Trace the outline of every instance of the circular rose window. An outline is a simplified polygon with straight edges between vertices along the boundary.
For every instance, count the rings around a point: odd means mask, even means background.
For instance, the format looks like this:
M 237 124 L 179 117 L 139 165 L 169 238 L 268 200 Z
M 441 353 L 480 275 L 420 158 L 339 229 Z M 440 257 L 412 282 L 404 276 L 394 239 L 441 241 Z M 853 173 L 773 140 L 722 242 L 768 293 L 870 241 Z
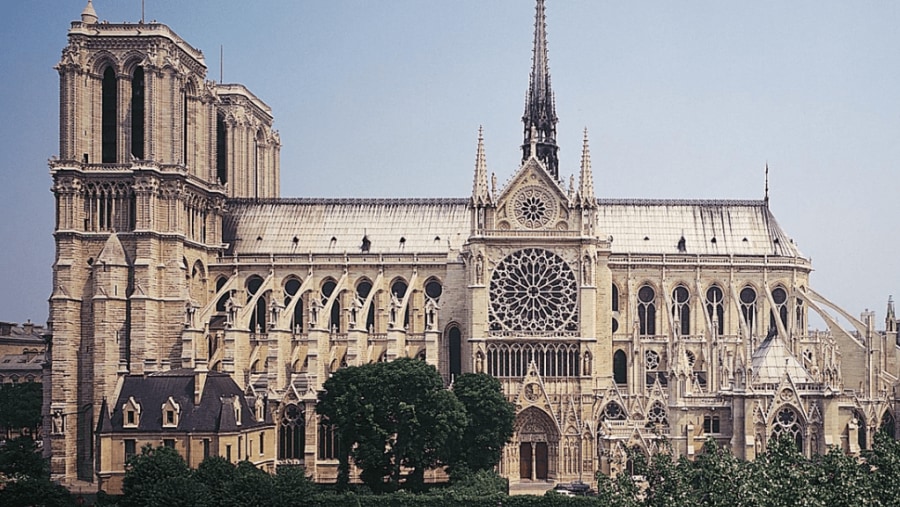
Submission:
M 577 326 L 577 283 L 574 273 L 565 261 L 554 253 L 541 249 L 523 249 L 509 255 L 498 264 L 493 272 L 490 285 L 491 307 L 490 321 L 492 330 L 536 332 L 575 331 Z
M 516 218 L 520 224 L 529 229 L 534 229 L 546 226 L 555 218 L 555 211 L 554 200 L 548 192 L 540 187 L 532 186 L 524 188 L 517 193 L 514 198 L 513 205 Z

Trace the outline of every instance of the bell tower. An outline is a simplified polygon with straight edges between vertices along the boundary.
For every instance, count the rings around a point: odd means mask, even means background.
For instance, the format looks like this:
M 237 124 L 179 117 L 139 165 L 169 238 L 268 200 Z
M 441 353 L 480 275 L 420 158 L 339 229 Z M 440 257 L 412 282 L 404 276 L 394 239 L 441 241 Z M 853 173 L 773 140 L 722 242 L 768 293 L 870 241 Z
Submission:
M 181 332 L 189 309 L 205 303 L 214 288 L 209 286 L 208 267 L 221 253 L 225 201 L 230 198 L 269 198 L 278 196 L 280 138 L 272 128 L 272 110 L 242 85 L 207 82 L 207 68 L 203 54 L 161 23 L 110 23 L 100 20 L 90 0 L 78 20 L 70 24 L 67 45 L 58 64 L 60 91 L 59 154 L 49 161 L 56 204 L 56 253 L 49 319 L 53 334 L 49 386 L 49 405 L 45 410 L 46 452 L 50 454 L 52 479 L 68 484 L 95 479 L 96 448 L 93 434 L 104 401 L 114 399 L 117 382 L 123 375 L 146 374 L 180 365 Z

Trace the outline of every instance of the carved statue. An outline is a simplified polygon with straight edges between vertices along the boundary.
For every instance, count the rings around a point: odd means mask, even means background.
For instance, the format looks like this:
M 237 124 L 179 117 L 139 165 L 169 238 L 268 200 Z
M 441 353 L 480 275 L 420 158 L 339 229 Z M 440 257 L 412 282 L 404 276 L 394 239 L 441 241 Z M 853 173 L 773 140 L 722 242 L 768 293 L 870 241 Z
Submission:
M 475 260 L 474 269 L 475 267 L 475 276 L 477 284 L 483 284 L 483 257 L 479 253 Z
M 318 319 L 320 310 L 324 307 L 318 297 L 310 297 L 310 309 L 309 307 L 310 314 L 310 327 L 314 327 L 317 326 Z
M 64 433 L 64 420 L 62 410 L 58 409 L 54 409 L 52 416 L 52 433 L 58 435 Z
M 389 321 L 389 326 L 392 328 L 396 327 L 397 323 L 397 316 L 401 303 L 396 293 L 392 293 L 391 296 L 390 310 Z

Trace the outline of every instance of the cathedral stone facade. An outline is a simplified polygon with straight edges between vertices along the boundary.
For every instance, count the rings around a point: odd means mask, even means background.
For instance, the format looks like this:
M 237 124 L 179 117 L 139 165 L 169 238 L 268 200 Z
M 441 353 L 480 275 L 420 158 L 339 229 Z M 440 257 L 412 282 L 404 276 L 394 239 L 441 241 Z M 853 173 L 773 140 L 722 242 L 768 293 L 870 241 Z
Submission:
M 107 491 L 118 489 L 127 455 L 146 444 L 174 446 L 194 464 L 209 454 L 249 460 L 264 468 L 301 464 L 317 481 L 334 481 L 337 470 L 333 430 L 315 416 L 316 397 L 330 373 L 342 367 L 408 356 L 437 366 L 449 387 L 461 372 L 485 372 L 498 378 L 517 411 L 514 437 L 504 450 L 499 472 L 515 482 L 590 480 L 596 472 L 617 473 L 628 467 L 624 448 L 635 445 L 652 455 L 665 440 L 680 454 L 692 457 L 709 437 L 751 460 L 777 435 L 789 434 L 807 456 L 836 446 L 852 453 L 870 445 L 875 431 L 895 432 L 894 403 L 898 372 L 896 319 L 889 301 L 885 331 L 875 331 L 874 313 L 852 316 L 809 287 L 810 262 L 776 222 L 767 201 L 613 200 L 596 198 L 586 131 L 577 179 L 564 183 L 559 173 L 555 102 L 549 74 L 544 0 L 536 1 L 533 67 L 526 95 L 521 166 L 501 186 L 488 170 L 482 135 L 478 135 L 471 197 L 440 199 L 296 199 L 279 197 L 279 141 L 270 107 L 243 86 L 209 81 L 203 55 L 164 25 L 100 23 L 91 3 L 71 26 L 60 64 L 60 152 L 50 162 L 56 204 L 56 256 L 49 312 L 53 335 L 46 377 L 45 428 L 53 478 L 70 485 L 86 480 Z M 812 311 L 827 323 L 826 331 L 810 331 L 807 320 Z M 853 327 L 845 331 L 831 315 L 838 315 Z

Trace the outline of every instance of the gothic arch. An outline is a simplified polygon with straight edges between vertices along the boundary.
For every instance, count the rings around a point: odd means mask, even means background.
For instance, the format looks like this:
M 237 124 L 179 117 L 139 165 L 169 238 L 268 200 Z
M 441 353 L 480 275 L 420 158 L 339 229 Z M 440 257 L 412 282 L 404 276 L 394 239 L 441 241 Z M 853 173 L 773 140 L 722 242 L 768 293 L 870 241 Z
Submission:
M 552 480 L 558 475 L 559 459 L 560 431 L 553 417 L 546 412 L 533 406 L 524 410 L 517 415 L 514 426 L 515 432 L 514 442 L 518 445 L 519 476 L 521 480 Z
M 804 436 L 807 424 L 803 411 L 799 408 L 790 403 L 786 403 L 779 406 L 770 414 L 768 422 L 768 433 L 773 441 L 783 435 L 790 436 L 797 446 L 798 450 L 802 453 L 804 452 Z
M 146 55 L 136 50 L 132 50 L 125 54 L 121 59 L 122 62 L 121 69 L 122 74 L 132 76 L 137 68 L 145 61 Z
M 462 333 L 460 324 L 456 321 L 452 321 L 445 327 L 444 334 L 448 350 L 448 367 L 451 380 L 462 373 Z
M 111 67 L 117 74 L 119 70 L 118 62 L 115 56 L 110 51 L 102 50 L 94 54 L 90 59 L 87 66 L 91 69 L 91 73 L 101 79 L 105 71 L 106 67 Z

